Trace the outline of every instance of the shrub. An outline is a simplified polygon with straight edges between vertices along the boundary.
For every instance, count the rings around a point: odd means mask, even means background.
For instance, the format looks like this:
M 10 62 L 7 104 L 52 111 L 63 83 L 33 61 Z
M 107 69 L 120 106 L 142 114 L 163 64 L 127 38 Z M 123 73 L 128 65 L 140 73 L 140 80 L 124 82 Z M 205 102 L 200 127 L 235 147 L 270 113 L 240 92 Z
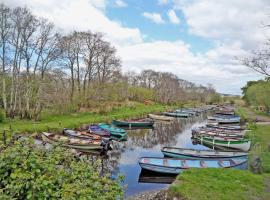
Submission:
M 0 110 L 0 123 L 3 123 L 5 120 L 6 116 L 4 111 L 2 110 Z
M 96 166 L 92 166 L 84 159 L 77 160 L 69 151 L 58 146 L 55 146 L 49 150 L 36 147 L 31 141 L 23 139 L 25 140 L 18 141 L 12 146 L 2 151 L 0 155 L 0 199 L 117 199 L 122 198 L 123 192 L 118 180 L 112 180 L 107 177 L 100 177 Z

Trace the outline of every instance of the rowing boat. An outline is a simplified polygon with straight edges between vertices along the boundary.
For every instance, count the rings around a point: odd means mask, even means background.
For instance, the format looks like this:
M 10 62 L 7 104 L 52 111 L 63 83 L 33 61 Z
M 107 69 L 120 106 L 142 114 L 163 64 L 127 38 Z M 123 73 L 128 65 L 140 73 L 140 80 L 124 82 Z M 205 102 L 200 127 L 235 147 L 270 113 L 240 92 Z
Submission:
M 193 137 L 195 138 L 202 143 L 206 143 L 210 144 L 214 146 L 220 146 L 225 147 L 242 150 L 243 151 L 247 151 L 250 149 L 251 145 L 251 140 L 247 139 L 232 139 L 217 137 L 212 137 L 196 135 Z
M 225 151 L 205 150 L 189 149 L 185 148 L 167 147 L 163 147 L 161 151 L 166 156 L 176 158 L 191 158 L 202 159 L 217 158 L 221 159 L 236 158 L 247 159 L 248 153 L 239 151 Z
M 113 120 L 112 124 L 116 126 L 125 127 L 130 127 L 128 128 L 135 127 L 152 127 L 154 125 L 154 121 L 153 120 L 145 119 L 143 120 L 134 120 L 130 121 L 118 120 Z
M 172 121 L 176 118 L 161 115 L 149 114 L 149 116 L 148 114 L 149 118 L 151 118 L 155 120 L 168 121 Z
M 207 159 L 203 160 L 199 159 L 183 159 L 165 158 L 147 157 L 144 157 L 140 158 L 139 163 L 142 169 L 149 170 L 154 172 L 170 174 L 178 174 L 184 171 L 185 170 L 192 168 L 240 168 L 246 164 L 247 160 L 245 159 Z
M 116 126 L 106 124 L 104 123 L 100 123 L 98 126 L 103 129 L 111 133 L 111 135 L 119 137 L 121 137 L 121 138 L 127 135 L 127 133 L 124 129 L 115 127 Z
M 103 140 L 98 141 L 89 139 L 90 140 L 80 139 L 70 138 L 66 136 L 51 133 L 43 132 L 42 135 L 42 140 L 47 143 L 53 144 L 60 143 L 61 145 L 61 146 L 75 149 L 80 151 L 99 150 L 103 149 L 105 144 Z
M 90 125 L 88 129 L 89 132 L 100 136 L 103 137 L 110 137 L 111 135 L 112 134 L 108 131 L 104 129 L 103 129 L 97 125 Z
M 172 112 L 165 112 L 162 114 L 168 116 L 173 117 L 177 117 L 188 118 L 190 115 L 188 113 L 184 113 Z
M 70 130 L 65 128 L 63 131 L 64 134 L 70 137 L 78 138 L 83 139 L 101 140 L 102 140 L 102 137 L 98 135 L 92 134 L 85 131 L 78 131 Z

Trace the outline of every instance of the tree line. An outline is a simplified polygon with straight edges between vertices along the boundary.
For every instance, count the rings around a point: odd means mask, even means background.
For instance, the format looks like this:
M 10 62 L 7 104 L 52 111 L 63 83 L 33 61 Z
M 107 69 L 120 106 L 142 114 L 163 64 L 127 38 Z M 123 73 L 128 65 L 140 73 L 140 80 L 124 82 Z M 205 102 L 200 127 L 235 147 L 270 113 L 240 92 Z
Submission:
M 71 111 L 75 111 L 82 107 L 89 107 L 92 102 L 111 101 L 120 101 L 127 100 L 140 101 L 151 100 L 162 103 L 176 103 L 180 101 L 210 101 L 212 95 L 216 92 L 210 84 L 209 87 L 199 86 L 184 80 L 179 79 L 175 74 L 163 72 L 158 72 L 151 70 L 146 70 L 138 74 L 133 72 L 123 73 L 121 71 L 122 64 L 115 47 L 109 42 L 105 40 L 102 33 L 87 31 L 75 31 L 65 34 L 58 32 L 54 25 L 46 19 L 35 16 L 30 9 L 23 7 L 19 7 L 12 9 L 0 3 L 0 49 L 1 83 L 0 87 L 1 91 L 0 105 L 7 115 L 12 118 L 18 116 L 21 118 L 38 120 L 43 110 L 52 110 L 58 113 Z

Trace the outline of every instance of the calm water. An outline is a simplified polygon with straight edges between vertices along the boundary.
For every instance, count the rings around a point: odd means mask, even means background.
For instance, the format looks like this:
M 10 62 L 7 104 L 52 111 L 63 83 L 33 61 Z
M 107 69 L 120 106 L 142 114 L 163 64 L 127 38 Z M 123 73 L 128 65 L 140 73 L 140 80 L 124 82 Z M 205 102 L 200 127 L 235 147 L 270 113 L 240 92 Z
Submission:
M 172 123 L 168 123 L 156 122 L 154 129 L 146 129 L 128 130 L 128 140 L 123 142 L 113 142 L 113 150 L 108 153 L 108 158 L 103 160 L 105 167 L 109 167 L 107 170 L 111 171 L 114 177 L 120 174 L 125 176 L 123 185 L 127 185 L 127 188 L 125 192 L 126 197 L 134 195 L 146 191 L 160 189 L 165 187 L 174 180 L 175 176 L 167 176 L 141 171 L 141 168 L 138 163 L 139 158 L 145 156 L 153 156 L 164 157 L 160 150 L 165 146 L 172 146 L 192 148 L 203 149 L 208 149 L 201 145 L 193 145 L 191 138 L 191 129 L 205 124 L 206 115 L 201 115 L 201 116 L 185 119 L 178 119 Z
M 207 114 L 201 114 L 200 116 L 192 117 L 187 119 L 181 118 L 176 119 L 173 123 L 163 122 L 156 122 L 154 128 L 155 129 L 146 129 L 128 130 L 128 140 L 120 142 L 112 141 L 113 150 L 108 152 L 108 155 L 104 156 L 100 156 L 98 152 L 95 154 L 86 155 L 86 157 L 89 161 L 91 165 L 99 160 L 102 165 L 100 169 L 100 174 L 110 174 L 113 179 L 120 175 L 124 176 L 123 186 L 127 186 L 125 190 L 125 195 L 126 197 L 138 194 L 147 191 L 160 189 L 166 187 L 175 180 L 175 176 L 170 176 L 154 173 L 147 171 L 142 171 L 138 163 L 139 157 L 150 156 L 164 157 L 160 149 L 165 146 L 173 146 L 186 148 L 203 149 L 208 149 L 208 148 L 199 144 L 195 145 L 192 143 L 191 136 L 191 130 L 194 128 L 205 125 L 207 116 Z M 41 144 L 41 141 L 37 140 L 37 144 Z M 44 145 L 49 148 L 49 144 Z

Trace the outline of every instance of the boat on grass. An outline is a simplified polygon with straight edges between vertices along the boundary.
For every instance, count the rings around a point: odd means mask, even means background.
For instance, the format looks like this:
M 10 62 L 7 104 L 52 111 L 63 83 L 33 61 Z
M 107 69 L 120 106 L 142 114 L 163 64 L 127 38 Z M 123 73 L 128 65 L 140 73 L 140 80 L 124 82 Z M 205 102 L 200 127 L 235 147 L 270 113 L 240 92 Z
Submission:
M 112 124 L 116 126 L 125 127 L 130 127 L 128 128 L 137 127 L 152 127 L 154 125 L 154 121 L 150 119 L 141 119 L 139 120 L 132 120 L 128 121 L 120 120 L 113 120 Z
M 186 158 L 205 159 L 209 159 L 213 158 L 217 159 L 239 158 L 243 159 L 247 159 L 248 154 L 247 152 L 237 151 L 224 151 L 206 150 L 190 149 L 186 148 L 168 147 L 163 147 L 161 151 L 166 156 L 176 158 Z
M 47 143 L 53 144 L 60 143 L 61 145 L 61 146 L 75 149 L 83 152 L 87 152 L 93 150 L 106 150 L 108 147 L 109 149 L 109 143 L 102 140 L 98 140 L 100 141 L 89 139 L 90 140 L 81 139 L 69 138 L 69 137 L 58 134 L 43 132 L 42 135 L 42 140 Z
M 170 117 L 162 115 L 149 114 L 149 116 L 148 114 L 149 118 L 156 120 L 167 121 L 172 121 L 176 119 L 174 117 Z
M 166 158 L 146 157 L 142 157 L 139 161 L 141 168 L 147 170 L 160 173 L 173 174 L 178 174 L 184 171 L 185 170 L 193 168 L 240 168 L 244 166 L 248 160 L 244 159 L 207 159 L 203 160 L 199 159 L 194 159 Z

